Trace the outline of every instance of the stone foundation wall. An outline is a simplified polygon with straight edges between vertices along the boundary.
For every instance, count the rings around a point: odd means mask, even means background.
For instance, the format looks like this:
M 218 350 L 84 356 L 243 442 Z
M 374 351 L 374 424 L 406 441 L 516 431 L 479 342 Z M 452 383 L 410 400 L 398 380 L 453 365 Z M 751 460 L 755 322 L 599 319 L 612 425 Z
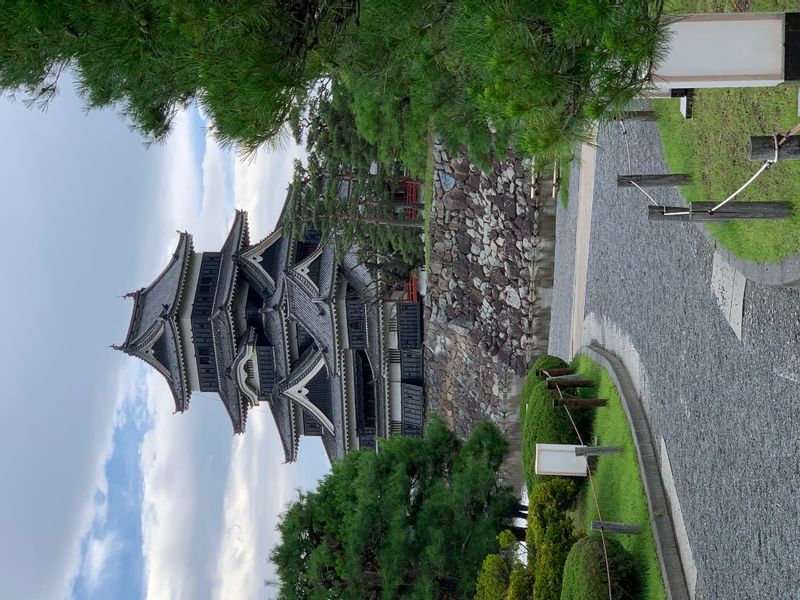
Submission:
M 504 431 L 519 418 L 514 396 L 533 354 L 546 351 L 552 290 L 555 225 L 555 206 L 537 197 L 530 199 L 530 176 L 522 159 L 514 156 L 495 162 L 489 173 L 484 173 L 461 154 L 452 157 L 437 143 L 435 150 L 435 189 L 430 232 L 431 249 L 425 312 L 425 365 L 427 410 L 443 417 L 461 437 L 467 437 L 479 420 L 489 418 Z

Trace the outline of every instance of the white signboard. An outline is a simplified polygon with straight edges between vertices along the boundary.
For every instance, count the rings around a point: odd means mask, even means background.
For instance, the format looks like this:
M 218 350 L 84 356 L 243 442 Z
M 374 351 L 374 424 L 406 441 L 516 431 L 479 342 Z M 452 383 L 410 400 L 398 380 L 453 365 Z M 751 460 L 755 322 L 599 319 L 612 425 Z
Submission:
M 737 13 L 733 14 L 699 14 L 682 16 L 668 26 L 670 36 L 669 48 L 663 61 L 656 66 L 653 81 L 657 88 L 666 89 L 691 88 L 773 86 L 785 81 L 784 62 L 785 13 Z
M 540 475 L 583 476 L 588 476 L 588 464 L 585 456 L 575 456 L 575 449 L 585 447 L 580 445 L 560 444 L 536 444 L 535 474 Z

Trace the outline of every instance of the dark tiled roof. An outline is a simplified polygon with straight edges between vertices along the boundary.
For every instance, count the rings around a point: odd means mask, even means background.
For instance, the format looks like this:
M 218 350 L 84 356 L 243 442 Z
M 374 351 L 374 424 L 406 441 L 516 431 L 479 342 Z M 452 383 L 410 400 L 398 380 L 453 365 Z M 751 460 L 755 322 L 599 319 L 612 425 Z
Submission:
M 325 437 L 329 438 L 326 447 L 327 452 L 329 446 L 340 449 L 333 456 L 328 452 L 331 460 L 342 456 L 347 447 L 344 414 L 342 386 L 342 379 L 338 377 L 332 377 L 323 370 L 314 378 L 323 377 L 327 379 L 328 405 L 323 407 L 315 402 L 330 420 L 334 427 L 334 434 L 330 433 L 327 428 L 323 427 L 323 443 L 325 443 Z M 311 348 L 305 353 L 289 376 L 283 381 L 276 385 L 276 391 L 281 393 L 299 383 L 319 362 L 322 355 L 318 349 Z M 289 396 L 282 396 L 288 400 L 294 402 Z M 312 400 L 311 395 L 310 391 L 308 400 Z M 300 408 L 295 406 L 295 410 Z
M 341 439 L 337 436 L 333 436 L 324 429 L 323 428 L 322 442 L 330 462 L 332 463 L 336 460 L 341 458 L 345 455 L 346 451 L 341 442 Z
M 234 433 L 244 433 L 246 422 L 246 407 L 248 403 L 239 390 L 231 369 L 236 353 L 236 348 L 229 310 L 219 310 L 211 317 L 212 336 L 213 334 L 219 388 L 218 392 L 221 400 L 227 411 L 232 423 Z
M 238 263 L 248 281 L 264 297 L 269 301 L 279 301 L 282 291 L 283 272 L 286 267 L 288 258 L 288 241 L 290 236 L 284 234 L 277 237 L 266 250 L 259 255 L 262 259 L 259 263 L 252 258 L 238 257 Z M 265 242 L 273 233 L 247 249 L 250 250 Z M 265 272 L 269 274 L 269 278 Z
M 192 237 L 186 233 L 180 233 L 178 245 L 168 265 L 150 285 L 133 293 L 134 301 L 134 309 L 127 336 L 124 345 L 132 347 L 143 346 L 139 343 L 157 323 L 162 316 L 168 318 L 174 315 L 178 308 L 181 291 L 192 250 Z
M 242 247 L 247 245 L 249 236 L 246 215 L 245 211 L 236 211 L 233 224 L 220 252 L 221 260 L 214 302 L 214 307 L 228 306 L 234 293 L 236 283 L 237 265 L 236 256 Z
M 336 360 L 336 346 L 334 338 L 334 317 L 331 304 L 316 298 L 306 286 L 297 283 L 293 276 L 287 289 L 289 317 L 300 322 L 303 326 L 313 337 L 322 352 L 328 372 L 332 374 L 338 374 Z M 295 275 L 299 279 L 303 277 L 299 275 Z
M 292 418 L 292 400 L 282 395 L 276 395 L 270 400 L 269 404 L 278 432 L 279 436 L 285 455 L 285 462 L 289 463 L 296 461 L 297 434 L 295 433 Z
M 214 345 L 220 398 L 228 413 L 235 433 L 241 433 L 245 431 L 247 411 L 249 403 L 239 390 L 234 375 L 231 370 L 237 353 L 236 337 L 230 310 L 230 305 L 235 289 L 238 269 L 235 258 L 240 249 L 247 243 L 248 233 L 246 215 L 243 211 L 237 211 L 229 234 L 220 252 L 221 260 L 214 301 L 215 311 L 210 318 Z
M 262 313 L 262 321 L 265 333 L 269 338 L 275 350 L 275 379 L 278 382 L 285 378 L 289 371 L 289 367 L 287 357 L 286 339 L 284 329 L 284 322 L 281 308 L 276 308 Z
M 336 252 L 335 243 L 332 239 L 325 246 L 319 259 L 319 281 L 318 285 L 320 298 L 328 298 L 332 296 L 336 279 Z
M 125 342 L 117 348 L 143 360 L 158 370 L 167 380 L 174 398 L 176 411 L 184 411 L 188 404 L 190 393 L 187 384 L 182 350 L 176 322 L 176 317 L 183 291 L 189 262 L 193 253 L 191 235 L 180 232 L 178 245 L 169 263 L 152 284 L 135 292 L 133 313 Z M 147 351 L 152 343 L 152 352 Z

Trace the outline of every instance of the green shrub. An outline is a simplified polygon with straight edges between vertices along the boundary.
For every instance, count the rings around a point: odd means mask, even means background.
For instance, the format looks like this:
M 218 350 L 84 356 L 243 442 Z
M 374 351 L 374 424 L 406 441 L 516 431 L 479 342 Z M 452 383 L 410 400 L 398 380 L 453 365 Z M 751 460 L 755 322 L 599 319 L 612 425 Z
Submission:
M 549 523 L 566 519 L 566 513 L 573 505 L 580 487 L 579 483 L 576 479 L 567 478 L 551 477 L 539 485 L 532 494 L 529 500 L 528 515 L 528 542 L 536 546 L 542 543 L 546 527 Z
M 503 600 L 506 596 L 509 585 L 509 568 L 505 559 L 499 554 L 490 554 L 485 557 L 480 573 L 479 571 L 475 600 Z
M 533 377 L 539 380 L 543 380 L 547 377 L 541 376 L 542 377 L 536 375 L 536 371 L 540 369 L 547 369 L 564 368 L 569 366 L 564 360 L 558 357 L 550 355 L 542 355 L 532 363 L 529 373 L 529 377 Z
M 530 494 L 544 478 L 534 473 L 535 458 L 535 447 L 537 443 L 577 444 L 578 440 L 569 418 L 562 408 L 553 406 L 553 399 L 558 397 L 556 391 L 547 389 L 545 381 L 535 381 L 531 383 L 530 378 L 523 391 L 525 402 L 525 410 L 521 411 L 523 450 L 523 461 L 526 466 L 526 481 Z M 584 440 L 588 440 L 593 419 L 593 408 L 571 408 L 570 412 Z
M 533 591 L 535 580 L 532 570 L 520 563 L 516 563 L 511 571 L 509 588 L 506 596 L 506 600 L 529 600 L 533 595 Z
M 602 539 L 598 536 L 591 536 L 582 539 L 574 544 L 567 557 L 563 572 L 563 582 L 560 600 L 606 600 L 608 596 L 608 581 L 604 558 Z M 611 578 L 612 596 L 613 600 L 634 600 L 640 597 L 640 584 L 632 557 L 618 542 L 607 537 L 606 542 Z
M 575 541 L 573 521 L 564 513 L 561 518 L 552 520 L 545 524 L 543 539 L 536 546 L 536 561 L 534 569 L 534 600 L 559 600 L 561 592 L 564 566 L 571 547 Z
M 529 500 L 527 543 L 529 551 L 529 561 L 533 575 L 533 598 L 540 600 L 559 600 L 564 563 L 575 540 L 573 522 L 567 512 L 574 502 L 579 486 L 578 481 L 566 478 L 549 478 L 538 485 Z

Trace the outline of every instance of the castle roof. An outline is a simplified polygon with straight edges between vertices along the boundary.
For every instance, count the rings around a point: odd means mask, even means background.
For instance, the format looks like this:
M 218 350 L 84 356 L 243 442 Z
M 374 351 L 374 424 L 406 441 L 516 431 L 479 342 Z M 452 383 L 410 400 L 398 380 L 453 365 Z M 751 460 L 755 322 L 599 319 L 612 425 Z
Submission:
M 237 211 L 229 234 L 220 252 L 220 267 L 214 299 L 215 312 L 211 316 L 211 327 L 214 344 L 220 398 L 229 415 L 235 433 L 244 433 L 249 402 L 237 386 L 235 375 L 231 369 L 238 350 L 231 308 L 231 303 L 235 289 L 237 270 L 236 256 L 244 245 L 248 243 L 248 232 L 246 214 L 242 211 Z
M 145 361 L 159 371 L 166 379 L 174 398 L 176 411 L 184 411 L 188 404 L 190 393 L 188 388 L 183 354 L 176 317 L 179 308 L 189 262 L 193 252 L 191 235 L 182 231 L 179 235 L 178 245 L 167 266 L 150 285 L 125 296 L 134 298 L 134 307 L 125 342 L 116 348 Z

